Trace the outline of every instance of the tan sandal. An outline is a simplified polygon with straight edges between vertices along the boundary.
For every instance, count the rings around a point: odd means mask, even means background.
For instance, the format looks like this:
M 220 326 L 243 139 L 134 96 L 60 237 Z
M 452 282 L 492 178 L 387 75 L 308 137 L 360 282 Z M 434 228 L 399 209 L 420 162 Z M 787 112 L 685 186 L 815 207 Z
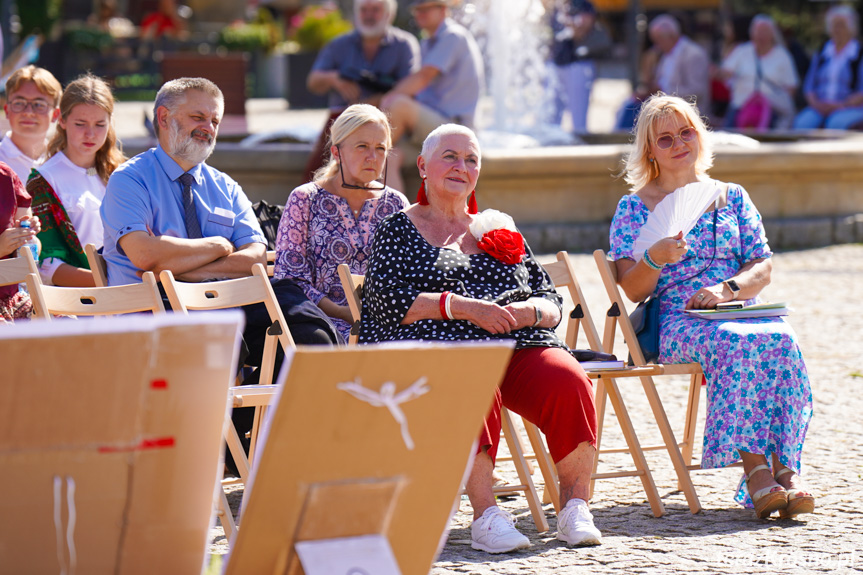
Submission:
M 808 513 L 813 513 L 815 508 L 815 499 L 812 494 L 802 489 L 786 489 L 788 502 L 786 509 L 780 509 L 779 515 L 781 519 L 791 518 L 799 514 Z M 774 478 L 778 480 L 779 477 L 788 473 L 794 473 L 789 467 L 784 467 L 775 474 Z
M 750 489 L 750 496 L 754 506 L 757 517 L 761 519 L 766 519 L 774 512 L 786 509 L 788 505 L 788 492 L 780 485 L 766 487 L 753 494 Z M 761 470 L 769 470 L 768 466 L 763 464 L 755 467 L 751 470 L 746 479 L 747 490 L 749 486 L 749 476 Z

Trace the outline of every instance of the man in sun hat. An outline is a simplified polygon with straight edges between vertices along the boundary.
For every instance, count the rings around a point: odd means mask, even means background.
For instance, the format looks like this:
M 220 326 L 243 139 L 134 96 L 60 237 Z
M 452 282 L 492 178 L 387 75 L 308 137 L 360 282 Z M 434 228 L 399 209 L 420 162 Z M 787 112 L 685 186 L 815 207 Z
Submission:
M 457 123 L 472 127 L 483 81 L 483 64 L 480 50 L 470 32 L 450 18 L 449 10 L 452 2 L 444 0 L 415 0 L 409 4 L 415 21 L 424 34 L 421 43 L 422 64 L 419 70 L 404 78 L 383 98 L 381 108 L 390 116 L 394 145 L 405 136 L 418 147 L 433 129 L 445 123 Z M 390 174 L 398 177 L 389 184 L 397 189 L 404 188 L 397 170 L 391 170 Z M 395 147 L 392 151 L 394 165 L 398 165 L 401 155 Z

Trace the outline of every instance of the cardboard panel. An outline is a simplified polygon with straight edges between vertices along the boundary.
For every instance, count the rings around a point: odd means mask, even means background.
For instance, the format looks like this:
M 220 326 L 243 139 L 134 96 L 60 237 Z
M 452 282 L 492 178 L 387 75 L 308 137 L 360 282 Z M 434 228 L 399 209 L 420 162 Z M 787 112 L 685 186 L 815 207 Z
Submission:
M 313 530 L 301 525 L 303 509 L 310 499 L 310 491 L 321 484 L 355 482 L 353 498 L 342 495 L 340 508 L 326 511 L 338 520 L 361 523 L 368 490 L 375 480 L 399 481 L 398 491 L 380 499 L 380 506 L 395 505 L 391 518 L 353 528 L 350 524 L 333 530 L 332 537 L 380 528 L 389 540 L 403 574 L 427 573 L 434 559 L 460 487 L 471 451 L 511 354 L 511 348 L 498 344 L 454 345 L 364 346 L 338 350 L 299 348 L 287 369 L 287 376 L 255 464 L 226 573 L 282 573 L 286 565 L 295 566 L 293 546 L 298 530 L 304 534 L 314 531 L 321 538 L 327 520 L 317 519 Z M 387 406 L 370 404 L 356 395 L 375 401 L 388 384 L 395 399 L 411 388 L 419 392 L 414 398 L 396 402 L 407 423 L 405 431 Z
M 206 548 L 215 488 L 218 482 L 222 427 L 227 409 L 227 389 L 232 379 L 242 313 L 223 313 L 188 316 L 147 316 L 75 321 L 35 322 L 0 331 L 0 357 L 4 358 L 4 385 L 0 387 L 0 483 L 0 517 L 0 575 L 70 572 L 94 574 L 200 573 Z

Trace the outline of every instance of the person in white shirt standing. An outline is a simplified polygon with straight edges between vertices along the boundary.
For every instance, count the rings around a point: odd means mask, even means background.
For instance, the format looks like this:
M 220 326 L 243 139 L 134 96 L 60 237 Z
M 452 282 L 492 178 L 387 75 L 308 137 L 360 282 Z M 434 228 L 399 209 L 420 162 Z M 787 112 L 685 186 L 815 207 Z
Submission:
M 103 243 L 104 229 L 99 211 L 104 197 L 108 178 L 125 159 L 118 147 L 112 120 L 114 100 L 109 86 L 100 78 L 87 74 L 73 81 L 67 86 L 60 103 L 60 118 L 56 133 L 48 148 L 48 159 L 34 171 L 27 185 L 27 191 L 32 197 L 32 211 L 41 220 L 42 229 L 38 236 L 42 244 L 39 267 L 44 284 L 66 286 L 93 286 L 94 282 L 83 248 L 88 242 L 100 247 Z
M 755 91 L 759 91 L 764 94 L 770 102 L 772 110 L 771 128 L 786 129 L 791 127 L 795 111 L 793 95 L 799 81 L 792 57 L 784 46 L 781 34 L 774 20 L 769 15 L 759 14 L 753 18 L 749 30 L 751 41 L 737 46 L 722 63 L 719 76 L 730 81 L 731 91 L 730 109 L 725 118 L 725 126 L 735 128 L 735 116 Z
M 6 83 L 6 91 L 7 99 L 4 110 L 11 129 L 0 142 L 0 160 L 10 166 L 22 182 L 26 183 L 33 168 L 44 162 L 48 144 L 47 136 L 52 124 L 57 121 L 60 115 L 59 104 L 62 93 L 62 86 L 48 70 L 30 65 L 13 72 Z

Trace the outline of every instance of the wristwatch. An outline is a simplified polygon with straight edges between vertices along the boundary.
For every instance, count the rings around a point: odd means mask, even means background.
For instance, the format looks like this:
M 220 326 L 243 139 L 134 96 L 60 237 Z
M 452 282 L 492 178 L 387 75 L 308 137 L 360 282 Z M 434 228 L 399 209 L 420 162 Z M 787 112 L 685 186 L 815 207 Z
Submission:
M 535 308 L 535 312 L 536 320 L 532 327 L 537 327 L 541 324 L 543 317 L 543 315 L 540 306 L 536 305 L 533 307 Z
M 730 279 L 723 282 L 729 288 L 732 293 L 732 300 L 736 300 L 741 289 L 734 279 Z

